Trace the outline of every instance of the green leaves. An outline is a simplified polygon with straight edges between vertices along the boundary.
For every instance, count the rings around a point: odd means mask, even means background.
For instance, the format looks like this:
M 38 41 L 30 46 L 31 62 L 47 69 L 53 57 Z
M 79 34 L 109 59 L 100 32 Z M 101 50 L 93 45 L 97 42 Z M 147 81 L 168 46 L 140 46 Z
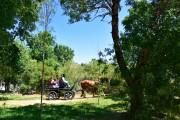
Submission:
M 177 89 L 176 85 L 169 82 L 173 80 L 177 82 L 180 75 L 176 68 L 180 60 L 180 56 L 177 54 L 180 49 L 179 43 L 180 33 L 180 29 L 179 25 L 180 23 L 179 10 L 174 5 L 179 3 L 172 1 L 165 4 L 163 1 L 159 1 L 154 5 L 144 0 L 138 2 L 136 1 L 133 6 L 130 10 L 130 14 L 123 22 L 125 28 L 125 32 L 123 33 L 121 38 L 125 57 L 128 64 L 133 73 L 137 76 L 141 78 L 141 83 L 145 93 L 144 92 L 146 104 L 150 105 L 157 109 L 161 108 L 160 112 L 161 111 L 166 112 L 168 111 L 163 111 L 164 108 L 168 108 L 167 104 L 173 104 L 174 91 L 178 90 Z M 147 49 L 149 52 L 149 56 L 147 60 L 147 64 L 140 66 L 140 69 L 138 65 L 140 58 L 145 56 L 145 54 L 141 54 L 144 49 Z
M 24 72 L 25 68 L 25 64 L 27 64 L 27 58 L 25 62 L 25 57 L 22 55 L 26 54 L 25 51 L 23 51 L 22 47 L 19 42 L 16 41 L 12 43 L 7 46 L 0 46 L 1 50 L 0 48 L 0 76 L 1 80 L 4 80 L 5 82 L 9 82 L 8 81 L 14 84 L 15 83 L 17 84 L 19 79 L 18 79 L 20 75 Z
M 74 56 L 74 51 L 69 47 L 64 45 L 60 45 L 56 44 L 56 46 L 54 48 L 54 53 L 56 56 L 59 62 L 59 63 L 64 64 L 67 62 L 72 60 Z
M 0 17 L 1 22 L 0 25 L 0 37 L 1 35 L 0 41 L 8 41 L 8 39 L 14 39 L 17 35 L 20 39 L 24 39 L 23 40 L 29 35 L 31 31 L 35 29 L 35 23 L 38 19 L 38 4 L 39 2 L 35 0 L 34 1 L 20 0 L 7 0 L 9 1 L 0 0 L 0 8 L 1 6 Z
M 111 15 L 111 4 L 112 6 L 111 0 L 59 0 L 62 7 L 64 11 L 64 14 L 69 16 L 70 17 L 69 22 L 72 23 L 77 22 L 82 20 L 89 21 L 94 19 L 95 18 L 100 17 L 102 21 L 106 16 Z
M 41 33 L 37 33 L 39 34 L 35 36 L 28 40 L 28 45 L 29 45 L 31 49 L 31 53 L 32 57 L 33 58 L 37 60 L 42 61 L 42 56 L 44 52 L 45 54 L 45 59 L 46 59 L 53 56 L 53 45 L 55 44 L 53 36 L 48 32 L 39 32 Z

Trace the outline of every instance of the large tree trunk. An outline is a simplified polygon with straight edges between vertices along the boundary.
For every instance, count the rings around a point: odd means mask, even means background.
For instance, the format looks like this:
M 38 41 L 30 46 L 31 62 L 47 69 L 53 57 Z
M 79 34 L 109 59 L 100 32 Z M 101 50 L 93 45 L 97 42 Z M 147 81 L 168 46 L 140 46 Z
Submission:
M 142 110 L 143 92 L 143 87 L 141 84 L 143 79 L 142 76 L 143 71 L 144 73 L 144 68 L 147 63 L 149 55 L 149 51 L 150 52 L 148 48 L 142 48 L 141 52 L 140 53 L 137 62 L 136 70 L 133 77 L 132 74 L 128 69 L 123 56 L 123 52 L 120 40 L 119 33 L 118 23 L 119 19 L 118 17 L 120 2 L 122 0 L 112 0 L 112 36 L 114 44 L 114 48 L 116 56 L 117 62 L 119 66 L 122 76 L 126 81 L 131 92 L 130 91 L 131 103 L 130 111 L 131 115 L 131 119 L 133 120 L 135 119 L 137 114 L 139 114 Z M 165 0 L 161 1 L 159 0 L 155 2 L 156 6 L 155 13 L 156 15 L 153 26 L 155 26 L 156 27 L 152 27 L 152 31 L 156 31 L 156 28 L 159 26 L 157 21 L 161 14 L 162 15 L 163 15 L 165 10 L 168 9 L 170 2 L 169 0 Z
M 142 108 L 143 94 L 143 87 L 141 85 L 140 80 L 134 80 L 136 81 L 132 83 L 134 83 L 133 86 L 130 87 L 130 99 L 131 97 L 130 104 L 131 102 L 130 111 L 130 116 L 131 120 L 135 120 L 138 119 L 138 115 L 141 114 Z
M 123 56 L 122 47 L 120 42 L 119 31 L 119 26 L 118 28 L 119 22 L 119 17 L 118 19 L 119 9 L 120 9 L 119 6 L 120 0 L 112 0 L 112 4 L 113 2 L 112 7 L 112 36 L 114 44 L 114 48 L 116 56 L 117 62 L 118 64 L 122 75 L 125 79 L 128 85 L 132 84 L 131 83 L 131 76 L 127 67 Z
M 116 56 L 117 62 L 119 66 L 122 76 L 126 81 L 131 92 L 130 93 L 131 100 L 130 115 L 132 120 L 134 120 L 136 118 L 136 114 L 140 111 L 142 103 L 143 94 L 143 90 L 141 86 L 141 82 L 140 79 L 135 79 L 137 78 L 132 77 L 131 74 L 128 69 L 124 59 L 122 48 L 119 35 L 119 31 L 118 24 L 119 19 L 118 17 L 119 11 L 120 7 L 119 9 L 120 0 L 112 0 L 112 32 L 112 36 L 114 44 L 114 48 Z M 139 63 L 141 63 L 143 59 L 140 58 L 139 61 Z M 138 65 L 138 69 L 140 68 Z M 139 78 L 139 76 L 137 77 Z

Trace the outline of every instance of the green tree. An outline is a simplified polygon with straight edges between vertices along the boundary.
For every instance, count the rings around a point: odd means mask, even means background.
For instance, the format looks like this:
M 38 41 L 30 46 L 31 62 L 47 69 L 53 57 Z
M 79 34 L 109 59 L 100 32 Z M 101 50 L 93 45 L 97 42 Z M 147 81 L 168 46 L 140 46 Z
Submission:
M 48 32 L 50 21 L 51 23 L 52 17 L 53 16 L 55 11 L 54 9 L 55 7 L 53 3 L 55 2 L 52 0 L 46 0 L 41 4 L 40 17 L 41 15 L 40 19 L 41 17 L 40 21 L 42 28 L 43 26 L 43 30 L 46 34 Z M 45 62 L 44 64 L 45 58 L 45 48 L 43 48 L 42 53 L 42 71 L 41 86 L 41 108 L 42 106 L 42 98 L 44 90 L 44 70 Z M 45 33 L 43 38 L 44 40 L 47 39 L 48 35 L 47 37 Z M 43 41 L 43 46 L 45 45 Z
M 53 52 L 53 46 L 55 42 L 54 43 L 54 39 L 53 37 L 50 33 L 46 31 L 47 32 L 41 32 L 36 35 L 30 39 L 28 39 L 28 44 L 31 49 L 31 54 L 32 58 L 38 60 L 38 61 L 42 61 L 43 56 L 43 52 L 44 54 L 45 59 L 47 59 L 51 57 L 53 57 L 54 53 Z
M 14 43 L 8 46 L 1 46 L 0 53 L 0 57 L 1 55 L 0 60 L 1 65 L 0 72 L 1 70 L 1 75 L 6 84 L 6 91 L 9 91 L 9 87 L 10 83 L 16 85 L 18 81 L 18 76 L 20 76 L 20 75 L 24 70 L 25 65 L 25 61 L 23 59 L 23 53 L 24 55 L 22 47 L 19 42 L 15 41 L 16 42 L 12 42 Z
M 78 0 L 80 1 L 72 0 L 60 0 L 60 2 L 64 10 L 64 14 L 65 14 L 71 17 L 70 18 L 69 22 L 74 23 L 72 22 L 77 22 L 81 20 L 84 20 L 89 21 L 92 17 L 96 18 L 97 17 L 101 17 L 103 20 L 106 16 L 110 16 L 112 19 L 111 23 L 112 27 L 112 36 L 114 44 L 115 54 L 116 54 L 117 62 L 119 66 L 122 76 L 126 81 L 129 87 L 131 88 L 135 86 L 137 86 L 132 83 L 133 79 L 127 67 L 123 54 L 122 49 L 122 45 L 120 44 L 119 29 L 119 18 L 120 4 L 120 0 L 102 0 L 104 1 L 94 0 L 84 1 Z M 138 109 L 137 107 L 140 105 L 134 100 L 134 103 L 132 100 L 131 104 L 132 108 L 131 110 L 135 113 L 137 113 Z M 137 97 L 138 96 L 134 96 L 131 98 L 134 99 L 133 97 Z M 93 16 L 94 14 L 92 13 L 95 13 L 95 16 Z M 137 104 L 138 104 L 138 105 L 134 105 Z
M 124 21 L 125 29 L 125 34 L 122 35 L 122 38 L 120 38 L 119 33 L 119 18 L 120 4 L 120 0 L 82 0 L 59 0 L 64 10 L 64 14 L 70 16 L 69 22 L 73 23 L 82 20 L 88 21 L 95 17 L 101 17 L 103 20 L 106 16 L 110 16 L 112 19 L 111 23 L 112 29 L 112 36 L 114 44 L 114 48 L 117 61 L 122 76 L 125 80 L 128 86 L 130 92 L 129 92 L 131 107 L 130 106 L 131 119 L 138 119 L 137 116 L 142 110 L 142 106 L 144 98 L 144 89 L 145 75 L 147 65 L 148 67 L 147 71 L 157 74 L 161 73 L 162 74 L 159 80 L 166 78 L 166 80 L 170 80 L 170 78 L 163 77 L 167 71 L 172 71 L 168 74 L 175 76 L 177 80 L 177 74 L 173 72 L 172 68 L 177 68 L 174 66 L 178 66 L 177 62 L 177 58 L 172 58 L 177 56 L 178 46 L 179 44 L 177 42 L 179 35 L 179 28 L 173 25 L 179 26 L 179 19 L 178 14 L 179 10 L 178 8 L 179 4 L 176 0 L 168 1 L 154 0 L 148 2 L 144 0 L 141 2 L 130 0 L 126 1 L 132 5 L 132 9 L 130 11 L 130 19 Z M 159 66 L 160 63 L 162 66 L 155 69 L 157 65 Z M 164 60 L 164 64 L 161 64 L 161 59 L 163 62 Z M 153 65 L 149 67 L 149 62 Z M 171 64 L 166 65 L 167 61 Z M 168 45 L 173 45 L 169 48 Z M 155 84 L 157 79 L 156 78 L 154 82 Z M 159 60 L 159 64 L 158 64 L 154 64 L 158 62 Z M 124 37 L 128 39 L 124 40 Z
M 34 1 L 28 0 L 10 0 L 6 1 L 4 0 L 0 0 L 0 5 L 1 9 L 0 14 L 1 23 L 0 24 L 0 45 L 9 43 L 7 42 L 13 39 L 17 36 L 19 36 L 20 39 L 24 39 L 29 35 L 31 31 L 35 29 L 35 23 L 38 19 L 39 1 L 41 0 L 32 0 Z
M 0 0 L 0 8 L 1 6 L 0 15 L 0 21 L 1 19 L 0 28 L 0 44 L 1 50 L 0 48 L 1 54 L 1 68 L 6 70 L 2 73 L 7 77 L 3 79 L 5 79 L 7 84 L 8 84 L 7 87 L 9 87 L 10 78 L 15 80 L 17 78 L 13 78 L 18 75 L 22 69 L 19 68 L 23 68 L 18 64 L 22 63 L 20 61 L 21 52 L 20 54 L 20 49 L 14 44 L 13 40 L 18 37 L 18 39 L 25 40 L 31 33 L 35 28 L 35 23 L 38 19 L 38 13 L 40 0 L 26 1 L 28 0 L 7 0 L 9 1 Z M 8 90 L 9 88 L 5 89 Z M 16 82 L 17 81 L 13 82 L 16 83 Z
M 42 62 L 38 61 L 34 59 L 30 59 L 26 61 L 25 71 L 22 73 L 21 78 L 20 84 L 21 88 L 25 89 L 23 90 L 32 89 L 38 91 L 42 90 L 40 88 L 40 84 L 41 86 L 40 81 L 42 78 L 41 74 L 42 68 Z M 44 80 L 47 81 L 52 77 L 55 79 L 57 75 L 60 75 L 59 70 L 58 68 L 56 72 L 56 69 L 55 68 L 57 64 L 58 63 L 56 59 L 52 58 L 49 59 L 45 60 L 45 67 L 46 69 L 44 71 Z
M 70 48 L 69 47 L 64 45 L 60 45 L 56 44 L 54 48 L 54 53 L 56 56 L 59 62 L 59 63 L 64 64 L 67 62 L 72 60 L 74 55 L 74 51 Z
M 140 94 L 140 92 L 135 90 L 139 89 L 143 92 L 142 97 L 146 94 L 146 97 L 140 99 L 148 102 L 148 109 L 153 106 L 156 111 L 161 111 L 169 109 L 170 113 L 170 108 L 174 105 L 173 103 L 175 95 L 175 92 L 177 88 L 177 83 L 180 75 L 178 71 L 177 71 L 180 58 L 177 52 L 180 50 L 179 41 L 180 28 L 178 26 L 180 25 L 180 21 L 178 13 L 180 11 L 178 7 L 176 7 L 180 5 L 176 0 L 168 1 L 158 1 L 154 3 L 149 3 L 144 0 L 140 2 L 135 2 L 135 3 L 132 9 L 130 9 L 130 14 L 123 22 L 126 31 L 122 35 L 122 39 L 123 49 L 125 56 L 126 61 L 128 61 L 128 65 L 131 72 L 138 78 L 135 82 L 137 84 L 135 88 L 130 92 L 139 92 L 134 94 Z

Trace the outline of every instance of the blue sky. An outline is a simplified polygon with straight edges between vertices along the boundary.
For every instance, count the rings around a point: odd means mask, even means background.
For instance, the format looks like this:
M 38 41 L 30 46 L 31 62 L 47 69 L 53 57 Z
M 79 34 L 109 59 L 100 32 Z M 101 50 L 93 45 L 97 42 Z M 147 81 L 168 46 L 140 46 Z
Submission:
M 97 58 L 98 58 L 98 53 L 101 49 L 102 50 L 107 47 L 112 47 L 111 28 L 111 24 L 109 24 L 107 20 L 107 22 L 103 22 L 99 20 L 101 19 L 97 19 L 91 22 L 85 22 L 83 21 L 72 24 L 68 24 L 68 17 L 64 15 L 62 15 L 63 12 L 59 5 L 57 6 L 57 10 L 52 20 L 50 27 L 54 28 L 52 34 L 55 36 L 56 40 L 57 43 L 62 44 L 68 46 L 74 50 L 74 55 L 75 53 L 74 60 L 77 63 L 87 63 L 92 60 L 90 59 Z M 120 24 L 122 19 L 123 17 L 127 15 L 127 7 L 123 7 L 120 13 Z M 124 28 L 120 25 L 120 31 L 122 31 L 122 28 Z

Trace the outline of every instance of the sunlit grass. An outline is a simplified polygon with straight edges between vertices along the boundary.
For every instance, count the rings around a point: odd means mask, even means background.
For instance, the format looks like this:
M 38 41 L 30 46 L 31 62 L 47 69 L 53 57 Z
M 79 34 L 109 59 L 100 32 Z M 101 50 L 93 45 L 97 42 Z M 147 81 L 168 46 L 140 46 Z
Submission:
M 27 95 L 15 94 L 11 94 L 7 93 L 9 94 L 2 93 L 1 95 L 0 93 L 0 101 L 5 100 L 27 100 L 31 99 L 31 100 L 40 98 L 40 95 Z
M 122 100 L 116 100 L 109 98 L 104 97 L 100 97 L 98 103 L 98 98 L 91 98 L 83 100 L 74 101 L 70 101 L 59 105 L 50 105 L 46 104 L 43 106 L 42 113 L 38 104 L 34 105 L 27 106 L 21 107 L 0 107 L 0 117 L 1 120 L 40 120 L 38 119 L 47 120 L 59 120 L 57 119 L 64 120 L 108 120 L 110 119 L 115 120 L 125 116 L 124 114 L 126 111 L 127 106 L 127 102 L 126 102 Z

